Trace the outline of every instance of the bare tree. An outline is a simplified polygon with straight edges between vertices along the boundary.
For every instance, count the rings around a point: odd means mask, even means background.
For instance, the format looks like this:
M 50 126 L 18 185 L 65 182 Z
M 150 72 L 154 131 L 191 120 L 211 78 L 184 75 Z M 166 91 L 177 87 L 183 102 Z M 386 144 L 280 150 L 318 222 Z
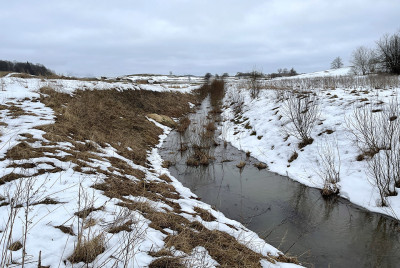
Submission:
M 343 63 L 341 58 L 340 57 L 336 57 L 331 63 L 331 69 L 338 69 L 343 67 Z
M 365 75 L 374 71 L 375 67 L 376 57 L 374 51 L 364 46 L 360 46 L 353 51 L 352 56 L 351 62 L 353 65 L 352 69 L 354 73 L 359 74 Z
M 212 77 L 211 72 L 210 74 L 209 72 L 205 74 L 204 78 L 207 83 L 209 82 L 211 77 Z
M 378 53 L 380 62 L 385 70 L 391 73 L 396 74 L 400 74 L 400 31 L 390 36 L 385 34 L 377 43 L 378 47 Z

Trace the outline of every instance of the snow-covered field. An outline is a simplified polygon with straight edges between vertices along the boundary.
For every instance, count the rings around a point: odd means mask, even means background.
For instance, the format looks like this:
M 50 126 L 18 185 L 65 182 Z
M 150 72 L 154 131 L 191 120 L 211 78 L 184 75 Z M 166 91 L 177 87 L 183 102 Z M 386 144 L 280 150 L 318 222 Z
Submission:
M 349 68 L 343 68 L 336 70 L 331 70 L 301 75 L 290 78 L 272 80 L 267 82 L 262 89 L 258 98 L 252 99 L 249 92 L 246 88 L 246 81 L 231 81 L 228 85 L 225 100 L 226 109 L 223 114 L 225 120 L 223 124 L 221 137 L 243 151 L 250 151 L 251 155 L 266 163 L 271 171 L 287 176 L 307 186 L 323 189 L 324 181 L 321 177 L 321 154 L 329 147 L 336 158 L 337 167 L 340 167 L 340 180 L 337 184 L 340 190 L 340 195 L 354 203 L 371 211 L 387 214 L 399 220 L 400 214 L 400 195 L 388 197 L 388 206 L 384 207 L 380 206 L 380 198 L 378 188 L 367 172 L 367 160 L 357 161 L 356 159 L 360 152 L 354 136 L 349 130 L 349 124 L 356 108 L 369 104 L 378 112 L 385 105 L 396 99 L 400 90 L 398 77 L 391 78 L 391 84 L 380 86 L 375 85 L 376 81 L 368 82 L 366 77 L 343 77 L 349 73 Z M 279 86 L 289 86 L 292 80 L 292 89 L 317 92 L 319 101 L 319 116 L 316 125 L 310 134 L 314 140 L 312 144 L 299 149 L 299 140 L 292 136 L 288 137 L 282 125 L 290 125 L 285 114 L 284 100 L 277 100 L 283 90 Z M 332 83 L 337 78 L 337 86 L 320 87 L 324 78 L 326 83 Z M 234 106 L 243 101 L 242 112 L 235 114 Z M 299 156 L 290 163 L 288 161 L 296 152 Z M 354 83 L 350 86 L 344 86 L 345 82 Z M 306 85 L 314 85 L 308 89 Z M 393 81 L 396 86 L 392 87 Z
M 157 91 L 174 90 L 188 92 L 197 87 L 197 84 L 179 83 L 179 86 L 172 86 L 176 81 L 171 82 L 165 79 L 159 83 L 139 84 L 128 82 L 81 81 L 71 80 L 49 80 L 34 78 L 25 79 L 9 76 L 1 78 L 0 141 L 0 179 L 0 249 L 1 259 L 0 266 L 13 263 L 10 267 L 17 266 L 24 262 L 26 267 L 38 267 L 39 259 L 42 266 L 59 267 L 73 267 L 68 260 L 78 242 L 78 234 L 87 239 L 99 237 L 105 241 L 104 251 L 91 263 L 89 267 L 146 267 L 155 259 L 148 254 L 164 247 L 165 234 L 149 226 L 151 222 L 138 211 L 131 211 L 116 204 L 121 200 L 106 197 L 101 191 L 90 187 L 105 180 L 104 174 L 93 172 L 82 173 L 73 169 L 76 163 L 59 160 L 71 154 L 72 144 L 66 142 L 50 143 L 42 136 L 46 133 L 34 127 L 54 122 L 55 118 L 54 112 L 39 101 L 40 96 L 38 89 L 42 87 L 51 87 L 58 91 L 72 94 L 79 89 L 90 90 L 115 88 L 122 90 L 153 90 Z M 85 165 L 94 170 L 98 168 L 105 170 L 112 165 L 109 157 L 120 159 L 133 168 L 144 172 L 146 181 L 158 182 L 160 174 L 167 174 L 172 179 L 171 183 L 179 194 L 179 198 L 175 200 L 182 208 L 180 215 L 191 221 L 200 221 L 208 230 L 220 230 L 233 236 L 242 244 L 259 253 L 276 255 L 280 252 L 239 223 L 229 219 L 206 204 L 195 199 L 195 195 L 169 174 L 168 169 L 162 167 L 162 160 L 158 153 L 158 148 L 152 149 L 148 154 L 149 167 L 140 166 L 118 154 L 116 150 L 110 146 L 103 148 L 98 146 L 97 159 L 88 159 Z M 289 149 L 282 150 L 283 144 L 278 133 L 268 132 L 263 140 L 255 141 L 244 132 L 235 137 L 230 131 L 227 136 L 236 145 L 245 145 L 244 149 L 251 149 L 255 155 L 269 163 L 273 157 L 276 164 L 270 164 L 271 169 L 283 173 L 288 170 L 291 177 L 302 178 L 304 173 L 300 172 L 306 160 L 300 158 L 289 170 L 285 168 L 284 161 Z M 178 250 L 173 251 L 175 256 L 182 256 L 182 260 L 190 267 L 213 267 L 218 264 L 208 253 L 204 247 L 196 247 L 190 255 Z M 6 154 L 16 145 L 44 148 L 44 153 L 29 159 L 9 159 Z M 260 133 L 268 131 L 256 109 L 249 109 L 246 113 L 253 125 Z M 155 210 L 173 210 L 165 203 L 148 200 L 144 197 L 128 196 L 129 200 L 149 203 Z M 264 117 L 273 105 L 267 101 L 269 92 L 265 91 L 259 101 L 250 104 L 254 107 L 262 107 Z M 131 232 L 123 231 L 115 233 L 104 232 L 110 228 L 129 219 Z M 203 208 L 212 214 L 216 219 L 212 221 L 205 221 L 195 213 L 194 207 Z M 90 215 L 90 221 L 83 222 L 76 213 L 88 208 L 97 208 Z M 277 150 L 266 158 L 258 152 L 257 148 L 267 148 L 274 143 Z M 273 264 L 263 259 L 260 264 L 264 267 L 294 267 L 297 265 L 281 263 Z M 156 123 L 165 132 L 160 138 L 159 147 L 171 129 Z M 318 180 L 304 178 L 303 182 L 318 187 Z M 357 180 L 362 180 L 362 173 L 353 167 L 352 172 Z M 14 251 L 9 250 L 11 244 L 18 241 L 22 243 L 23 249 L 14 244 Z M 342 193 L 346 193 L 346 187 L 351 188 L 342 184 Z M 304 155 L 314 147 L 305 148 Z M 241 143 L 234 139 L 241 136 Z M 166 232 L 171 233 L 175 232 L 166 228 Z M 75 266 L 84 267 L 82 262 Z M 354 154 L 349 152 L 349 160 Z M 370 186 L 364 191 L 372 191 Z M 179 82 L 186 81 L 184 76 Z M 135 177 L 129 179 L 136 181 Z

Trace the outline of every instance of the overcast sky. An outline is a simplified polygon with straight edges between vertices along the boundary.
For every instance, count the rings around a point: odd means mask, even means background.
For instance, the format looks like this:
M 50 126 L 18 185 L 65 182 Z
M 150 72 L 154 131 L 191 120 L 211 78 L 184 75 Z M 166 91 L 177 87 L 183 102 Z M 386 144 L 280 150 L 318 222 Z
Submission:
M 49 1 L 10 1 L 0 0 L 2 2 L 0 14 L 0 59 L 41 63 L 58 73 L 83 76 L 92 75 L 105 75 L 109 76 L 138 73 L 188 74 L 203 75 L 207 72 L 235 74 L 239 71 L 248 71 L 255 68 L 264 72 L 274 72 L 278 68 L 293 67 L 299 72 L 308 72 L 328 69 L 332 60 L 339 55 L 348 65 L 352 50 L 358 46 L 363 45 L 372 47 L 384 33 L 393 33 L 400 29 L 400 4 L 398 0 L 333 0 L 329 1 L 301 0 L 240 0 L 180 0 L 136 1 L 132 0 L 94 1 L 53 0 Z

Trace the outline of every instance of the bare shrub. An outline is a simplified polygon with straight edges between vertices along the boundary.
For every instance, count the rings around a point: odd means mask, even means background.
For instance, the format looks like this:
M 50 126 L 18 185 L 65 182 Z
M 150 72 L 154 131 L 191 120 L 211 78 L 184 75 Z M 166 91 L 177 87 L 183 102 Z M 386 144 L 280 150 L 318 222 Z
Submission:
M 280 88 L 276 88 L 275 90 L 274 88 L 274 93 L 276 101 L 279 102 L 286 100 L 289 95 L 289 91 L 285 89 Z
M 319 164 L 319 168 L 316 173 L 322 178 L 324 182 L 324 186 L 322 190 L 322 196 L 328 196 L 339 193 L 339 189 L 337 184 L 340 180 L 340 172 L 341 162 L 339 149 L 338 144 L 336 139 L 332 140 L 326 140 L 318 146 Z
M 214 139 L 214 133 L 215 129 L 214 121 L 208 121 L 204 118 L 199 120 L 194 124 L 190 126 L 190 130 L 191 134 L 189 138 L 190 148 L 190 155 L 185 163 L 189 166 L 208 165 L 212 157 L 210 153 L 210 149 L 215 142 Z
M 399 176 L 399 168 L 400 154 L 399 152 L 400 148 L 396 148 L 393 150 L 383 150 L 378 153 L 371 158 L 368 162 L 368 174 L 373 184 L 378 187 L 380 197 L 379 204 L 381 206 L 387 206 L 387 197 L 397 195 L 396 186 L 396 180 L 398 184 Z
M 37 199 L 43 197 L 40 192 L 43 185 L 35 185 L 36 181 L 31 177 L 24 176 L 27 178 L 13 181 L 8 186 L 4 188 L 4 204 L 8 205 L 8 215 L 5 216 L 5 226 L 1 233 L 0 240 L 1 259 L 0 263 L 0 267 L 5 267 L 14 262 L 11 251 L 16 251 L 22 249 L 22 257 L 20 260 L 23 268 L 26 263 L 27 254 L 26 249 L 26 245 L 28 238 L 28 233 L 33 221 L 35 215 L 31 216 L 30 213 L 34 204 L 36 203 Z M 18 238 L 18 242 L 13 239 L 14 233 L 15 222 L 18 217 L 21 221 L 22 225 L 22 236 Z
M 396 120 L 399 114 L 399 104 L 397 98 L 393 98 L 388 104 L 384 105 L 379 109 L 376 109 L 371 103 L 354 109 L 352 117 L 346 119 L 347 128 L 353 135 L 357 145 L 363 155 L 368 157 L 372 157 L 382 149 L 389 149 L 393 147 L 396 141 L 395 137 L 397 137 L 399 132 L 399 122 Z
M 5 91 L 6 89 L 6 84 L 3 78 L 0 78 L 0 89 L 1 91 Z
M 239 88 L 232 88 L 234 89 L 230 89 L 227 94 L 227 99 L 228 99 L 233 110 L 236 115 L 241 113 L 243 111 L 244 101 L 244 96 Z
M 218 113 L 221 111 L 222 99 L 224 98 L 225 94 L 225 84 L 224 80 L 220 79 L 216 79 L 211 82 L 210 89 L 209 88 L 211 107 L 212 105 L 213 111 L 211 112 Z
M 373 108 L 371 104 L 359 107 L 355 107 L 351 118 L 346 118 L 346 124 L 348 129 L 354 137 L 357 145 L 363 155 L 368 156 L 372 156 L 377 153 L 380 149 L 382 145 L 381 139 L 380 130 L 377 126 L 379 122 L 379 118 L 381 115 L 381 113 L 376 113 L 378 114 L 372 112 Z
M 280 97 L 283 93 L 280 91 L 285 90 L 301 90 L 330 89 L 340 88 L 357 90 L 360 88 L 364 88 L 377 89 L 375 88 L 388 89 L 394 88 L 400 86 L 400 80 L 397 76 L 381 74 L 377 74 L 366 76 L 355 76 L 350 74 L 341 76 L 329 77 L 295 78 L 276 80 L 269 80 L 265 82 L 265 87 L 276 91 L 276 99 L 279 100 L 286 99 Z
M 399 103 L 396 97 L 390 103 L 383 105 L 380 112 L 374 112 L 373 105 L 367 105 L 360 108 L 356 108 L 351 119 L 346 120 L 350 130 L 354 136 L 358 146 L 362 153 L 361 160 L 367 157 L 367 171 L 370 180 L 378 189 L 380 197 L 379 205 L 383 206 L 387 206 L 387 197 L 397 195 L 396 187 L 400 187 L 400 136 Z
M 318 95 L 314 93 L 302 91 L 299 92 L 295 91 L 291 91 L 287 99 L 283 105 L 283 114 L 289 122 L 284 127 L 287 134 L 292 135 L 299 139 L 303 147 L 308 144 L 312 143 L 311 133 L 314 127 L 319 116 L 319 106 Z
M 22 200 L 23 190 L 23 186 L 20 179 L 19 184 L 16 184 L 16 188 L 12 194 L 11 187 L 6 190 L 5 188 L 5 199 L 8 204 L 9 202 L 8 212 L 7 210 L 8 215 L 5 219 L 5 226 L 2 231 L 0 239 L 1 251 L 1 256 L 0 267 L 5 267 L 10 264 L 11 264 L 12 260 L 12 253 L 10 252 L 10 248 L 13 243 L 13 231 L 16 219 L 20 209 L 20 204 Z
M 137 246 L 144 241 L 146 233 L 148 229 L 146 222 L 138 220 L 138 219 L 135 215 L 136 213 L 126 207 L 122 207 L 120 211 L 115 211 L 115 215 L 108 225 L 108 233 L 119 233 L 119 242 L 115 245 L 113 249 L 106 249 L 109 253 L 116 258 L 107 259 L 97 267 L 134 267 L 135 257 L 138 252 Z M 152 209 L 151 205 L 146 202 L 136 204 L 136 205 L 146 207 L 150 210 Z
M 252 99 L 258 98 L 260 91 L 262 87 L 262 84 L 260 80 L 262 77 L 263 76 L 261 72 L 254 70 L 250 73 L 248 80 L 248 87 L 250 91 L 250 95 Z

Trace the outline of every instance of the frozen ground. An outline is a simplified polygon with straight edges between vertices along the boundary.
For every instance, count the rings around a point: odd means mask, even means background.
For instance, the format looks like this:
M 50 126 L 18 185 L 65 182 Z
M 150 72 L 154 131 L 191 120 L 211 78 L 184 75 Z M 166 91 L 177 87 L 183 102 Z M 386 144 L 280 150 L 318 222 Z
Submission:
M 307 186 L 323 189 L 324 183 L 321 177 L 321 162 L 320 155 L 328 143 L 332 145 L 333 151 L 338 153 L 337 161 L 340 165 L 340 180 L 338 184 L 341 196 L 371 211 L 382 213 L 400 219 L 400 195 L 388 197 L 389 206 L 383 207 L 379 205 L 379 194 L 378 189 L 367 173 L 367 161 L 357 161 L 356 159 L 360 152 L 356 145 L 355 137 L 350 133 L 348 123 L 355 109 L 370 103 L 377 111 L 394 99 L 399 93 L 399 81 L 394 78 L 396 86 L 375 86 L 376 81 L 368 82 L 362 77 L 340 77 L 348 74 L 350 68 L 343 68 L 336 70 L 331 70 L 296 76 L 292 78 L 278 79 L 267 82 L 258 98 L 252 99 L 245 80 L 231 81 L 228 85 L 225 100 L 226 108 L 223 113 L 225 120 L 222 126 L 222 138 L 230 142 L 236 147 L 244 151 L 248 151 L 259 160 L 266 163 L 271 171 L 287 176 Z M 294 88 L 298 90 L 310 90 L 318 93 L 320 115 L 317 123 L 311 134 L 314 142 L 302 149 L 298 148 L 299 140 L 292 136 L 287 137 L 282 126 L 289 124 L 285 116 L 283 102 L 278 100 L 280 87 L 289 85 L 293 81 Z M 320 82 L 331 83 L 336 76 L 339 86 L 319 87 Z M 236 114 L 234 110 L 236 104 L 243 102 L 241 113 Z M 297 159 L 289 163 L 288 161 L 295 151 L 298 155 Z M 312 79 L 319 82 L 312 85 Z M 347 82 L 351 86 L 344 86 Z M 321 77 L 325 77 L 324 81 Z
M 82 173 L 74 170 L 75 163 L 59 160 L 71 154 L 71 144 L 64 142 L 55 144 L 49 143 L 43 136 L 44 132 L 33 127 L 54 122 L 54 112 L 39 101 L 38 89 L 45 86 L 71 94 L 78 89 L 90 90 L 111 88 L 136 90 L 143 89 L 162 91 L 167 90 L 177 90 L 187 92 L 198 86 L 180 83 L 177 87 L 165 80 L 158 84 L 138 84 L 131 82 L 112 82 L 63 80 L 25 79 L 8 76 L 1 79 L 0 144 L 0 182 L 0 236 L 1 266 L 11 262 L 17 267 L 23 260 L 26 267 L 38 267 L 39 255 L 41 259 L 41 265 L 53 267 L 73 267 L 67 259 L 72 253 L 79 237 L 61 231 L 59 226 L 68 227 L 73 234 L 81 233 L 83 237 L 92 238 L 102 234 L 105 241 L 105 250 L 91 263 L 91 267 L 147 267 L 154 258 L 149 255 L 149 251 L 156 251 L 164 246 L 165 234 L 150 227 L 150 222 L 139 211 L 128 211 L 123 207 L 115 205 L 121 200 L 104 196 L 101 191 L 91 188 L 92 185 L 104 181 L 104 175 L 99 173 Z M 191 221 L 198 221 L 211 230 L 219 230 L 229 233 L 245 246 L 266 256 L 268 254 L 276 255 L 280 252 L 239 223 L 229 219 L 206 204 L 195 199 L 195 196 L 176 179 L 170 176 L 173 184 L 180 196 L 176 201 L 182 208 L 181 215 Z M 157 147 L 148 153 L 149 168 L 142 167 L 119 155 L 113 147 L 99 148 L 98 159 L 89 159 L 85 164 L 90 167 L 104 169 L 112 165 L 108 157 L 118 158 L 133 168 L 143 171 L 147 181 L 161 181 L 158 177 L 162 174 L 169 174 L 168 170 L 162 167 Z M 196 247 L 190 255 L 177 250 L 173 254 L 182 257 L 190 267 L 213 267 L 217 264 L 203 247 Z M 7 158 L 6 153 L 15 146 L 20 144 L 34 148 L 43 148 L 45 152 L 40 156 L 28 159 L 14 160 Z M 132 232 L 124 231 L 112 234 L 104 231 L 120 222 L 130 219 Z M 204 221 L 194 213 L 194 207 L 200 207 L 210 212 L 217 219 L 213 221 Z M 89 208 L 97 208 L 90 215 L 91 222 L 85 222 L 77 216 L 77 212 Z M 272 264 L 264 259 L 260 264 L 264 267 L 295 267 L 296 265 L 281 263 Z M 11 252 L 9 245 L 18 241 L 22 242 L 26 253 L 23 259 L 22 248 Z M 146 200 L 153 208 L 171 210 L 167 204 Z M 159 146 L 170 130 L 166 127 L 159 125 L 164 130 Z M 243 132 L 243 143 L 253 144 L 251 140 L 247 140 Z M 131 200 L 138 201 L 138 197 L 130 196 Z M 83 267 L 84 263 L 78 263 L 76 267 Z M 165 228 L 166 233 L 172 231 Z M 277 170 L 283 165 L 277 165 Z

